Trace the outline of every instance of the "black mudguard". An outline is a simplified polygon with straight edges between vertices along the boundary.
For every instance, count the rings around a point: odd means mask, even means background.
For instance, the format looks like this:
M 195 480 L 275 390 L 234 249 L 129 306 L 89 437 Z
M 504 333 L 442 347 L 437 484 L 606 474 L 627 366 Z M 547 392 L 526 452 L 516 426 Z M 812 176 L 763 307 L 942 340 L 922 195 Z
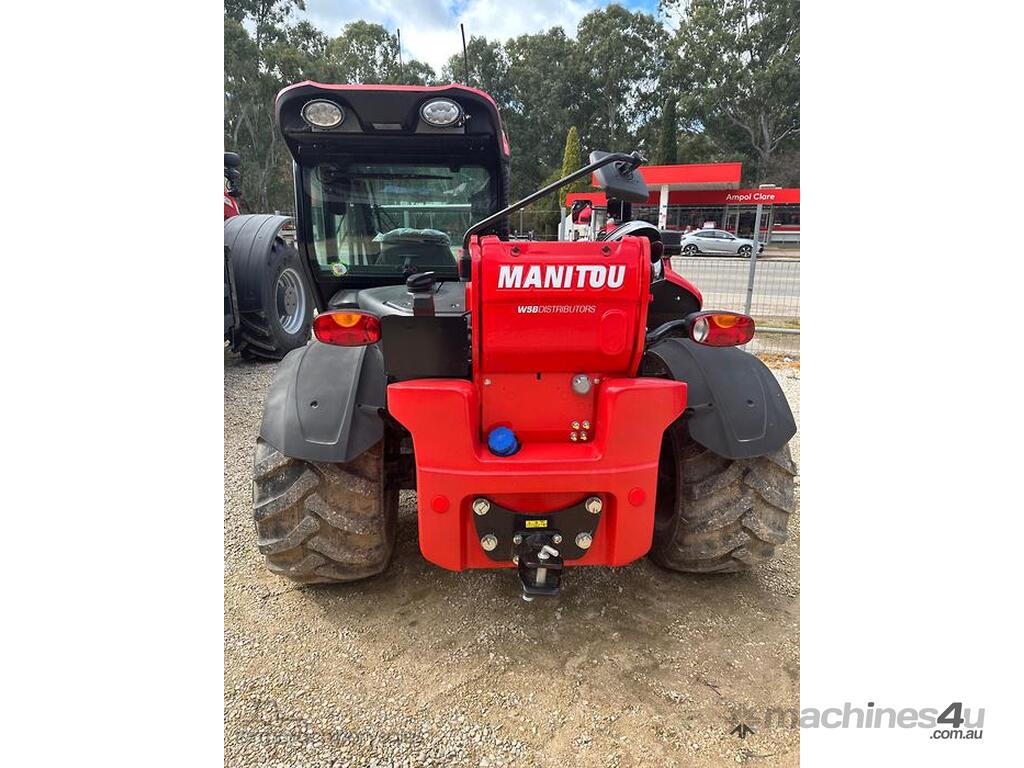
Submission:
M 312 341 L 307 346 L 289 352 L 280 363 L 266 398 L 260 436 L 286 456 L 309 461 L 338 463 L 351 461 L 382 439 L 385 426 L 379 412 L 386 404 L 386 383 L 380 346 L 343 347 Z
M 753 355 L 733 347 L 721 348 L 703 346 L 686 339 L 671 338 L 654 345 L 648 352 L 643 371 L 649 375 L 663 375 L 666 371 L 673 379 L 687 383 L 687 405 L 684 415 L 691 438 L 724 458 L 737 459 L 768 455 L 785 445 L 797 431 L 790 407 L 778 382 L 765 364 Z

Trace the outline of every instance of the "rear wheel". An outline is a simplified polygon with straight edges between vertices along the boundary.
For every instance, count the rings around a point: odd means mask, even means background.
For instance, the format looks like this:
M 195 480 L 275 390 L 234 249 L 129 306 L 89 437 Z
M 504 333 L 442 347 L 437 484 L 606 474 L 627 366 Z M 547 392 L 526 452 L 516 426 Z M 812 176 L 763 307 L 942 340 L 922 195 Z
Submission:
M 262 439 L 258 437 L 254 464 L 253 508 L 258 547 L 265 557 L 268 570 L 300 583 L 324 583 L 354 581 L 378 574 L 387 567 L 394 549 L 399 491 L 386 488 L 383 441 L 351 462 L 343 464 L 312 463 L 286 457 Z
M 232 217 L 225 222 L 225 239 L 236 289 L 238 325 L 233 334 L 233 347 L 248 359 L 279 360 L 290 351 L 308 343 L 313 316 L 314 302 L 310 288 L 306 280 L 299 252 L 279 235 L 288 218 L 274 215 L 254 214 Z
M 789 515 L 795 510 L 794 480 L 796 469 L 787 444 L 770 456 L 733 460 L 722 457 L 693 441 L 681 421 L 666 430 L 660 459 L 654 538 L 650 556 L 654 562 L 669 569 L 686 572 L 732 572 L 746 570 L 771 558 L 777 546 L 786 541 Z
M 301 273 L 296 249 L 279 239 L 274 246 L 262 277 L 262 302 L 260 308 L 240 313 L 239 350 L 246 358 L 278 360 L 291 350 L 302 346 L 308 341 L 313 314 L 311 297 Z
M 697 255 L 699 249 L 696 245 L 688 244 L 683 249 L 683 254 L 687 256 L 693 256 Z

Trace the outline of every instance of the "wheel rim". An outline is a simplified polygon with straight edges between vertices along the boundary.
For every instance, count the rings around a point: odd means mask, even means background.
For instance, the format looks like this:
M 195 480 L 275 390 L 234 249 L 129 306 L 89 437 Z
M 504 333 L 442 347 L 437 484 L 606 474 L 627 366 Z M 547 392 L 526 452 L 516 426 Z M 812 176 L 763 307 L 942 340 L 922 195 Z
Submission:
M 751 255 L 752 249 L 748 246 L 744 246 L 739 249 L 740 255 L 747 256 Z
M 688 245 L 684 250 L 685 253 L 689 255 L 693 255 L 697 251 L 696 247 L 692 245 Z
M 276 304 L 280 325 L 286 333 L 295 334 L 302 328 L 305 320 L 307 299 L 301 277 L 293 267 L 287 267 L 279 274 L 275 287 Z

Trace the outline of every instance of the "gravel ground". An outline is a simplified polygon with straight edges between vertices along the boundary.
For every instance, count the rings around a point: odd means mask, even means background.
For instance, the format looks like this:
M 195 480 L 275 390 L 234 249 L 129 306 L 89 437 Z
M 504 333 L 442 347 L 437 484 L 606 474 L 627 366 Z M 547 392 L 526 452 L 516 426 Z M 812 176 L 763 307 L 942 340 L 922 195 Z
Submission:
M 231 766 L 603 766 L 719 766 L 724 764 L 799 765 L 799 731 L 744 717 L 757 731 L 743 741 L 730 733 L 742 707 L 762 718 L 768 708 L 796 709 L 799 705 L 799 511 L 791 520 L 791 537 L 773 562 L 750 574 L 702 577 L 665 572 L 644 559 L 625 568 L 572 568 L 560 599 L 523 603 L 515 577 L 506 572 L 449 573 L 424 562 L 417 547 L 414 493 L 403 494 L 395 561 L 383 575 L 362 584 L 301 588 L 267 572 L 256 549 L 250 514 L 252 453 L 265 394 L 276 366 L 247 363 L 225 354 L 225 764 Z M 773 367 L 799 420 L 799 367 Z M 791 446 L 799 463 L 799 433 Z

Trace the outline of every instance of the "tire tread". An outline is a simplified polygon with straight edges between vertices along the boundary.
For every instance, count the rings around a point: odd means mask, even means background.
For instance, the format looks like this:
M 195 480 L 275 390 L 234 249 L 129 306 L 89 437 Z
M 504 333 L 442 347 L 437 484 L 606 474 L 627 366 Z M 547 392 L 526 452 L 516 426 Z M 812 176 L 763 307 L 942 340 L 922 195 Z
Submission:
M 745 571 L 774 557 L 775 548 L 787 540 L 788 517 L 795 509 L 795 467 L 788 444 L 769 456 L 732 460 L 717 455 L 694 442 L 683 423 L 676 423 L 666 433 L 666 440 L 672 440 L 677 466 L 675 504 L 672 524 L 656 526 L 650 557 L 655 563 L 672 570 L 695 573 L 712 573 Z M 659 494 L 670 492 L 666 487 L 659 487 Z
M 385 487 L 383 447 L 380 443 L 349 464 L 319 464 L 286 457 L 259 437 L 253 467 L 253 517 L 257 535 L 257 546 L 271 572 L 305 584 L 353 581 L 378 574 L 388 566 L 394 549 L 398 499 L 397 491 Z

